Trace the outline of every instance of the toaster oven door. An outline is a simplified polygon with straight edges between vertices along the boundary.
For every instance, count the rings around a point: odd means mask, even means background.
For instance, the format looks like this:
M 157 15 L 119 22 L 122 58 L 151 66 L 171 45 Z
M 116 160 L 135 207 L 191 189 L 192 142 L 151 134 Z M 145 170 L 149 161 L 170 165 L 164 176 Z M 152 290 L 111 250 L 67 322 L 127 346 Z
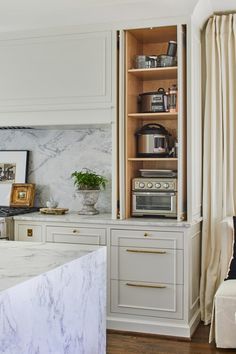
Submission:
M 132 191 L 132 216 L 145 215 L 158 215 L 176 217 L 177 215 L 177 192 L 142 192 Z

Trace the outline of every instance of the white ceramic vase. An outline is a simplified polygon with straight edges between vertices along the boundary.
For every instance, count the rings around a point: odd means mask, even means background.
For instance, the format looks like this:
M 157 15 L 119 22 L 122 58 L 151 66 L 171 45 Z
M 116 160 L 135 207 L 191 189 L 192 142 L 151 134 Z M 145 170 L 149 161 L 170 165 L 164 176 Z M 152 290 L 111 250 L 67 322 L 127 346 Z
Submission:
M 99 214 L 99 211 L 93 206 L 95 205 L 97 201 L 99 196 L 100 190 L 78 190 L 78 193 L 82 195 L 83 199 L 83 205 L 81 210 L 79 210 L 78 214 L 83 215 L 94 215 Z

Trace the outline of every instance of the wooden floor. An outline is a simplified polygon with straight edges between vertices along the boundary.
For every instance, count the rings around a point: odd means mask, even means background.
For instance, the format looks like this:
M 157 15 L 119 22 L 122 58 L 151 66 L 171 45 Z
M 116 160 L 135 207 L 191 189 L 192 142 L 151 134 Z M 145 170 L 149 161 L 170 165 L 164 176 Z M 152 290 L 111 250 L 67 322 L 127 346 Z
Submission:
M 214 344 L 209 344 L 208 342 L 209 326 L 200 325 L 194 335 L 191 341 L 184 341 L 180 339 L 172 339 L 155 336 L 133 335 L 129 335 L 117 332 L 108 332 L 107 341 L 107 354 L 211 354 L 236 353 L 236 349 L 217 349 Z

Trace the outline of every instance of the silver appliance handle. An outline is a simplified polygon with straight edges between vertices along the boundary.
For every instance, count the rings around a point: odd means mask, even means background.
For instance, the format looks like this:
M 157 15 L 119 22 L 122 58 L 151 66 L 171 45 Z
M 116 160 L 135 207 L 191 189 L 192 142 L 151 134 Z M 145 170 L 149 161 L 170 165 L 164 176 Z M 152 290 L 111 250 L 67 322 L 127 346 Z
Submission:
M 147 191 L 143 192 L 139 192 L 133 191 L 133 194 L 140 196 L 141 194 L 141 196 L 144 195 L 148 195 L 163 196 L 174 196 L 177 194 L 174 192 L 145 192 Z
M 176 214 L 177 216 L 177 195 L 176 193 L 174 198 L 171 198 L 171 208 L 172 212 Z

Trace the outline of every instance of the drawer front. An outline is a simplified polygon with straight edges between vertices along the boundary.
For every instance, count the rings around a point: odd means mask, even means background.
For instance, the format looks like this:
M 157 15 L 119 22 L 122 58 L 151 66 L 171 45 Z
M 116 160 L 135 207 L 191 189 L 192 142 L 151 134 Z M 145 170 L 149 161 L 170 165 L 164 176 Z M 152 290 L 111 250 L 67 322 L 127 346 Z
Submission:
M 119 247 L 111 246 L 111 279 L 123 280 L 142 281 L 144 280 L 148 282 L 162 282 L 171 284 L 183 284 L 183 250 L 161 249 L 129 247 Z
M 102 229 L 81 227 L 72 227 L 48 226 L 46 229 L 46 241 L 50 242 L 67 243 L 89 244 L 96 245 L 106 245 L 106 230 Z
M 183 285 L 174 285 L 158 283 L 135 282 L 112 280 L 111 283 L 111 312 L 121 313 L 125 314 L 151 316 L 175 319 L 183 319 L 183 310 L 182 303 L 183 289 Z
M 111 242 L 112 246 L 121 246 L 148 247 L 174 249 L 178 248 L 179 249 L 183 249 L 183 233 L 179 232 L 168 231 L 148 230 L 119 230 L 113 229 L 111 232 Z
M 29 242 L 37 241 L 41 242 L 42 240 L 42 226 L 40 225 L 30 225 L 18 224 L 17 227 L 17 239 L 21 241 L 31 241 Z

